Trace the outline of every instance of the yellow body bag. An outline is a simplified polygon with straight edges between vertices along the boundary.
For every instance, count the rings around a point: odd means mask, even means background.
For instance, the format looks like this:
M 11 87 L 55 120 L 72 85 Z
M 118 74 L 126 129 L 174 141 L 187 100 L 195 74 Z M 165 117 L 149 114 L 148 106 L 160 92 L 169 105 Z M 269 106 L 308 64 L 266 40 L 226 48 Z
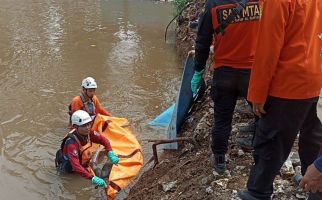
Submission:
M 108 139 L 111 145 L 112 149 L 115 153 L 120 159 L 118 165 L 114 165 L 108 179 L 109 186 L 106 190 L 109 198 L 114 199 L 116 195 L 120 190 L 125 188 L 139 173 L 143 165 L 143 155 L 141 149 L 141 147 L 136 138 L 128 127 L 129 123 L 127 119 L 123 118 L 119 118 L 102 115 L 98 114 L 95 119 L 92 126 L 92 130 L 99 132 L 100 134 Z M 94 142 L 91 150 L 94 152 L 100 146 Z

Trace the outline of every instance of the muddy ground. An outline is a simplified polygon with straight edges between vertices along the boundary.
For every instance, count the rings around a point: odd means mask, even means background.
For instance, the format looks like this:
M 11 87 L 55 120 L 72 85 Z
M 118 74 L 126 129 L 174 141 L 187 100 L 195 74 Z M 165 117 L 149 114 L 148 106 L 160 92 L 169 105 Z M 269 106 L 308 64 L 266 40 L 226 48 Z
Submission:
M 223 175 L 218 175 L 213 169 L 210 159 L 211 151 L 209 147 L 211 130 L 213 122 L 213 101 L 209 98 L 210 88 L 210 82 L 212 71 L 208 70 L 206 77 L 208 87 L 203 97 L 195 106 L 192 113 L 184 125 L 181 131 L 181 136 L 190 137 L 194 138 L 196 142 L 192 144 L 187 142 L 181 143 L 181 148 L 177 151 L 168 151 L 163 154 L 159 164 L 144 173 L 132 188 L 127 199 L 158 199 L 162 200 L 173 199 L 214 199 L 218 200 L 237 199 L 236 194 L 239 189 L 245 188 L 250 168 L 253 163 L 252 152 L 241 149 L 236 144 L 236 137 L 239 137 L 239 127 L 252 121 L 253 115 L 243 109 L 245 102 L 240 100 L 236 108 L 233 121 L 233 128 L 230 140 L 228 156 L 228 171 Z M 177 36 L 177 47 L 179 55 L 183 60 L 186 56 L 188 51 L 192 49 L 196 34 L 196 29 L 189 28 L 189 22 L 197 19 L 199 13 L 203 6 L 203 1 L 197 1 L 185 11 L 184 11 L 177 22 L 178 26 L 176 30 Z M 277 177 L 274 183 L 274 200 L 281 200 L 304 199 L 308 196 L 291 180 L 294 174 L 294 167 L 300 164 L 298 159 L 293 159 L 290 168 L 285 167 L 280 176 Z M 295 146 L 294 151 L 298 148 Z

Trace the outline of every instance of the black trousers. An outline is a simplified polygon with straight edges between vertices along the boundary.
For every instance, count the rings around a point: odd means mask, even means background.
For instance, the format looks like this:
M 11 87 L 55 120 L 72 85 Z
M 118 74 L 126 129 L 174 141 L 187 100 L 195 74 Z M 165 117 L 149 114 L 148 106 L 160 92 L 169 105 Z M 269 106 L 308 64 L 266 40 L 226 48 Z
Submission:
M 231 126 L 233 114 L 238 97 L 242 97 L 246 98 L 247 96 L 248 87 L 250 75 L 250 69 L 238 69 L 224 66 L 219 68 L 215 69 L 213 76 L 213 82 L 211 95 L 214 102 L 214 118 L 215 116 L 214 125 L 212 131 L 212 149 L 213 153 L 217 155 L 222 155 L 227 153 L 228 147 L 228 140 L 231 132 L 232 126 Z
M 321 192 L 319 193 L 312 193 L 310 194 L 308 199 L 306 200 L 322 200 L 322 193 Z
M 254 158 L 255 164 L 251 169 L 247 185 L 248 189 L 252 195 L 260 199 L 270 199 L 270 197 L 273 192 L 273 182 L 280 169 L 287 158 L 290 152 L 298 133 L 299 133 L 299 152 L 302 168 L 302 174 L 304 174 L 307 168 L 316 158 L 319 152 L 320 147 L 320 143 L 322 140 L 322 127 L 321 123 L 317 117 L 316 110 L 316 105 L 318 98 L 307 99 L 303 100 L 290 100 L 272 97 L 268 97 L 264 108 L 267 113 L 259 120 L 253 143 L 254 147 Z

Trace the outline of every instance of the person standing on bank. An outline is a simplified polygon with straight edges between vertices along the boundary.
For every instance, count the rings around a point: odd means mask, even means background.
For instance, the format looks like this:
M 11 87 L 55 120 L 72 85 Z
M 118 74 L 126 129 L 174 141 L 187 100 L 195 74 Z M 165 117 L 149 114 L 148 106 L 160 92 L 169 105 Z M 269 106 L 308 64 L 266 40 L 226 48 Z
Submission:
M 234 0 L 220 1 L 222 0 L 207 0 L 204 10 L 200 17 L 195 48 L 195 71 L 191 83 L 192 92 L 196 93 L 201 83 L 204 70 L 209 54 L 209 49 L 212 44 L 214 45 L 214 56 L 213 54 L 214 67 L 213 82 L 211 95 L 214 102 L 214 126 L 212 130 L 212 150 L 214 158 L 214 169 L 221 174 L 226 170 L 226 162 L 225 155 L 228 150 L 228 140 L 231 132 L 233 113 L 238 97 L 245 97 L 246 99 L 251 68 L 254 60 L 255 48 L 258 34 L 259 22 L 261 12 L 258 0 L 244 1 L 238 3 Z M 245 9 L 239 10 L 237 15 L 232 14 L 236 9 L 241 7 Z M 233 19 L 228 22 L 229 18 Z
M 95 117 L 97 114 L 108 115 L 106 116 L 111 116 L 111 115 L 105 108 L 101 106 L 100 102 L 95 94 L 97 88 L 97 84 L 94 78 L 90 77 L 86 77 L 88 78 L 83 79 L 81 85 L 82 89 L 82 93 L 78 96 L 74 97 L 70 105 L 69 106 L 69 114 L 71 117 L 73 113 L 78 110 L 83 110 L 87 112 L 91 117 Z
M 322 0 L 262 0 L 264 1 L 258 41 L 254 64 L 252 69 L 248 95 L 248 100 L 252 102 L 254 113 L 260 117 L 253 142 L 254 148 L 254 159 L 255 163 L 250 172 L 246 190 L 239 191 L 238 196 L 244 200 L 270 200 L 273 192 L 273 181 L 288 157 L 294 142 L 299 132 L 299 154 L 301 162 L 301 171 L 303 175 L 307 168 L 317 157 L 322 139 L 322 125 L 317 117 L 316 110 L 318 98 L 322 84 L 322 75 L 320 51 L 321 47 L 319 36 L 322 31 Z

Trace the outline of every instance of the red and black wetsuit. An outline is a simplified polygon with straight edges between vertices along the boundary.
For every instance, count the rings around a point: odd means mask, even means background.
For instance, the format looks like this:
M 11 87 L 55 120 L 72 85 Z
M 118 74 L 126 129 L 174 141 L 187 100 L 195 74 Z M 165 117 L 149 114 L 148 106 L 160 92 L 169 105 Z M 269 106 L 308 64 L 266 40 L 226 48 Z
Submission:
M 71 136 L 67 139 L 63 148 L 63 154 L 65 157 L 67 156 L 70 163 L 72 167 L 73 171 L 79 174 L 85 178 L 90 179 L 92 178 L 92 174 L 88 171 L 82 165 L 80 158 L 81 158 L 81 153 L 80 149 L 89 142 L 97 143 L 102 145 L 105 147 L 106 151 L 112 151 L 110 143 L 106 138 L 102 136 L 97 132 L 91 131 L 89 135 L 90 136 L 82 136 L 75 131 L 71 134 L 74 134 L 77 138 L 82 146 L 80 146 L 78 142 L 74 139 Z

